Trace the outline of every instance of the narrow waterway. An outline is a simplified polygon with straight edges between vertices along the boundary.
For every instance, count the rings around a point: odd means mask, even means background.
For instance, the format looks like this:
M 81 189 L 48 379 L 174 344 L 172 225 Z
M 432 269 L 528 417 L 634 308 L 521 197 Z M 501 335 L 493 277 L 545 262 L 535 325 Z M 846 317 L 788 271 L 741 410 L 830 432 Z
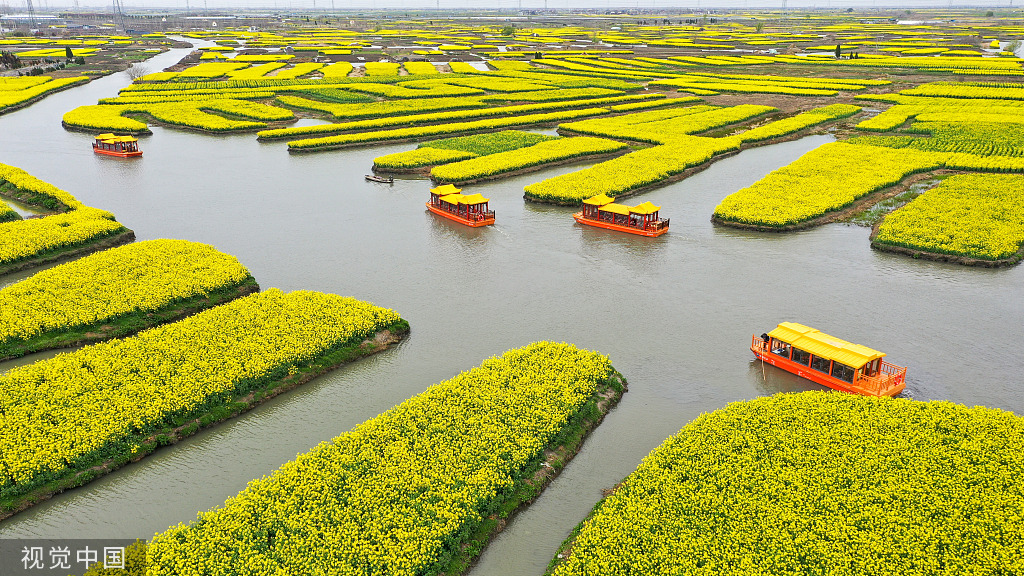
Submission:
M 110 210 L 142 239 L 171 237 L 209 243 L 240 258 L 264 288 L 319 290 L 356 297 L 398 310 L 412 325 L 412 335 L 396 348 L 333 372 L 233 420 L 0 523 L 0 537 L 148 536 L 209 509 L 301 453 L 490 356 L 538 340 L 566 341 L 607 354 L 628 380 L 630 390 L 559 478 L 489 546 L 473 576 L 541 574 L 560 543 L 608 488 L 630 472 L 649 451 L 700 413 L 756 396 L 818 387 L 752 361 L 749 338 L 789 319 L 887 352 L 891 361 L 909 366 L 907 396 L 1024 411 L 1020 342 L 1024 332 L 1024 268 L 989 270 L 922 261 L 871 251 L 866 228 L 838 224 L 792 234 L 759 234 L 714 227 L 708 220 L 716 204 L 725 196 L 832 139 L 821 135 L 743 152 L 689 178 L 635 198 L 659 204 L 672 226 L 667 236 L 646 239 L 575 225 L 570 208 L 524 203 L 522 186 L 578 167 L 567 166 L 466 188 L 490 198 L 499 222 L 493 227 L 469 230 L 425 211 L 429 181 L 404 177 L 390 186 L 363 181 L 375 156 L 411 148 L 408 144 L 289 156 L 283 143 L 258 143 L 252 134 L 220 137 L 159 128 L 141 141 L 145 157 L 127 161 L 93 155 L 89 135 L 63 131 L 59 119 L 66 110 L 114 94 L 128 79 L 120 75 L 57 94 L 31 107 L 0 118 L 0 162 L 16 165 L 71 192 L 88 205 Z M 155 71 L 180 58 L 180 52 L 148 65 Z

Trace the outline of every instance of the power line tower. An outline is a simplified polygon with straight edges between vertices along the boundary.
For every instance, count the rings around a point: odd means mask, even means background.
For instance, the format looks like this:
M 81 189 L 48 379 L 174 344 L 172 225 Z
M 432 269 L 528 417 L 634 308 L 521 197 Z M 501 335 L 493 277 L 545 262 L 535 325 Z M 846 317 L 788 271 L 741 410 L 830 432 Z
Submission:
M 113 10 L 114 12 L 113 17 L 115 29 L 123 32 L 126 30 L 124 14 L 122 8 L 121 0 L 113 0 Z
M 32 0 L 26 0 L 28 14 L 30 17 L 33 28 L 38 28 L 38 23 L 36 20 L 34 9 L 32 2 Z

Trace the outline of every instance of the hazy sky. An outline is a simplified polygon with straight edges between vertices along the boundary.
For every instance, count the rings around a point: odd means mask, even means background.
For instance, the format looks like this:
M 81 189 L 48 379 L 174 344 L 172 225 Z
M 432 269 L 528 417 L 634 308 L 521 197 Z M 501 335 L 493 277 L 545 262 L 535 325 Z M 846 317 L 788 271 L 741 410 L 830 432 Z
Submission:
M 667 10 L 678 7 L 679 11 L 715 8 L 738 10 L 762 8 L 782 8 L 782 0 L 546 0 L 440 0 L 440 8 L 477 8 L 515 10 L 520 6 L 524 9 L 555 9 L 596 8 L 600 9 L 637 8 Z M 284 0 L 125 0 L 122 5 L 129 11 L 133 8 L 154 9 L 162 6 L 185 11 L 187 5 L 190 10 L 248 8 L 278 10 L 299 9 L 356 10 L 386 9 L 400 11 L 404 9 L 434 9 L 439 0 L 333 0 Z M 961 1 L 909 0 L 898 2 L 891 0 L 787 0 L 787 7 L 812 7 L 822 9 L 851 7 L 858 9 L 904 7 L 913 8 L 986 7 L 1006 11 L 1024 6 L 1024 0 L 1007 0 L 1000 2 L 983 1 L 967 2 Z M 38 10 L 59 10 L 72 6 L 73 0 L 32 0 Z M 24 0 L 0 0 L 0 13 L 19 13 L 25 10 Z M 79 8 L 109 9 L 111 2 L 99 2 L 95 0 L 79 0 Z

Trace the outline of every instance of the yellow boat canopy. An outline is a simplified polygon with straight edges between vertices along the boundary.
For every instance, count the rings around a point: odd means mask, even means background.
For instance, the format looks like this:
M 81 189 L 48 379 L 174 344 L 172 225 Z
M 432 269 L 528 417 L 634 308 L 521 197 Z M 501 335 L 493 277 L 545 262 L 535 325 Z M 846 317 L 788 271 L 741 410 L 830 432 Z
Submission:
M 603 206 L 614 202 L 614 199 L 602 193 L 602 194 L 593 197 L 583 201 L 584 204 L 599 206 Z
M 485 198 L 480 194 L 464 195 L 460 193 L 456 193 L 440 197 L 440 201 L 452 204 L 477 205 L 489 202 L 489 199 Z
M 96 139 L 106 143 L 129 142 L 135 142 L 139 140 L 132 136 L 118 136 L 111 134 L 103 134 L 96 137 Z
M 650 202 L 647 201 L 639 205 L 630 209 L 631 212 L 637 214 L 651 214 L 660 210 L 660 206 L 657 206 Z
M 788 322 L 779 323 L 777 328 L 768 333 L 769 336 L 790 344 L 797 348 L 809 352 L 815 356 L 826 358 L 857 369 L 868 363 L 885 356 L 886 354 L 860 345 L 851 343 L 823 333 L 817 330 L 801 324 Z
M 628 216 L 630 212 L 630 207 L 619 204 L 611 203 L 602 206 L 598 209 L 601 211 L 608 212 Z
M 431 193 L 440 195 L 444 196 L 445 195 L 456 194 L 461 192 L 461 188 L 457 188 L 451 184 L 447 184 L 442 186 L 431 189 Z
M 461 195 L 461 200 L 460 198 L 459 203 L 463 204 L 472 205 L 481 204 L 489 202 L 489 199 L 484 197 L 480 193 L 476 193 L 471 195 Z

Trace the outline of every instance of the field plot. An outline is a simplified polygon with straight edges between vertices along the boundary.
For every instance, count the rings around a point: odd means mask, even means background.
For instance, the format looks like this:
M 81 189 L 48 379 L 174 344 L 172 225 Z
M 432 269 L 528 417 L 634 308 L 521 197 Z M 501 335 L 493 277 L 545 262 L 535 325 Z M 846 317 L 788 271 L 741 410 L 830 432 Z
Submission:
M 696 419 L 660 446 L 595 509 L 552 562 L 552 575 L 601 574 L 813 573 L 907 575 L 940 573 L 1017 572 L 1024 569 L 1024 553 L 1017 544 L 1024 536 L 1020 521 L 1024 458 L 1019 447 L 1024 441 L 1024 419 L 1004 411 L 939 402 L 870 398 L 837 393 L 805 392 L 736 403 Z
M 76 85 L 88 82 L 88 77 L 80 77 L 53 79 L 45 77 L 12 78 L 0 77 L 0 114 L 23 106 L 50 93 Z
M 627 149 L 626 144 L 605 139 L 588 137 L 575 137 L 543 142 L 517 150 L 497 153 L 480 158 L 468 159 L 434 167 L 431 171 L 431 178 L 437 183 L 464 183 L 499 177 L 513 173 L 519 173 L 534 167 L 538 168 L 564 162 L 609 155 Z
M 0 359 L 6 359 L 45 349 L 66 347 L 129 334 L 163 321 L 186 315 L 259 290 L 258 286 L 246 268 L 233 257 L 217 251 L 212 246 L 178 240 L 153 240 L 110 249 L 46 270 L 0 290 Z
M 30 105 L 53 93 L 87 83 L 94 78 L 127 68 L 134 62 L 146 59 L 162 51 L 170 42 L 142 35 L 124 37 L 95 34 L 55 38 L 43 36 L 21 36 L 17 32 L 0 38 L 0 51 L 5 52 L 1 67 L 11 70 L 11 76 L 0 76 L 0 115 Z
M 750 187 L 740 190 L 724 199 L 715 209 L 714 217 L 720 221 L 759 226 L 780 228 L 806 222 L 850 205 L 856 200 L 878 190 L 898 183 L 909 175 L 932 170 L 941 167 L 941 159 L 934 154 L 915 150 L 897 150 L 844 143 L 832 143 L 806 154 L 794 163 L 773 172 Z
M 492 133 L 442 139 L 420 143 L 417 149 L 405 152 L 401 152 L 375 158 L 374 163 L 374 170 L 401 172 L 406 171 L 414 171 L 431 166 L 515 150 L 555 139 L 555 137 L 513 130 Z
M 558 129 L 563 132 L 597 135 L 630 141 L 657 144 L 651 148 L 642 149 L 579 171 L 555 177 L 525 187 L 525 198 L 533 201 L 575 205 L 592 196 L 602 193 L 611 197 L 629 195 L 686 176 L 689 171 L 705 165 L 717 155 L 738 151 L 743 146 L 767 141 L 854 114 L 861 109 L 850 105 L 833 105 L 813 110 L 791 117 L 773 121 L 751 129 L 720 137 L 695 136 L 695 134 L 749 120 L 773 111 L 770 106 L 742 105 L 729 108 L 696 106 L 680 109 L 657 110 L 563 124 Z
M 91 131 L 111 131 L 138 134 L 151 133 L 146 123 L 123 116 L 127 114 L 145 114 L 167 124 L 211 132 L 223 132 L 260 129 L 268 126 L 264 121 L 295 120 L 292 111 L 251 101 L 221 98 L 211 99 L 205 101 L 197 100 L 125 104 L 111 104 L 79 107 L 65 114 L 62 120 L 66 128 Z M 234 117 L 247 118 L 253 120 L 239 120 L 209 113 L 209 111 L 218 112 Z
M 196 523 L 174 527 L 154 538 L 148 549 L 151 575 L 173 574 L 181 576 L 200 573 L 194 566 L 220 574 L 244 574 L 255 567 L 264 572 L 315 570 L 335 574 L 461 574 L 490 538 L 500 520 L 537 495 L 624 392 L 624 384 L 604 356 L 565 344 L 541 342 L 508 352 L 442 383 L 302 455 L 267 477 L 250 482 L 248 488 L 219 508 L 200 514 Z M 544 451 L 558 448 L 562 456 L 552 460 Z M 232 559 L 237 557 L 249 558 L 244 568 Z
M 0 376 L 0 402 L 5 407 L 0 419 L 0 502 L 5 515 L 31 504 L 37 498 L 88 482 L 96 476 L 143 456 L 160 446 L 239 413 L 264 399 L 345 362 L 381 349 L 409 329 L 396 312 L 353 299 L 315 292 L 283 292 L 272 289 L 121 340 L 113 340 L 10 371 Z
M 0 164 L 0 194 L 55 212 L 45 217 L 0 223 L 0 275 L 38 265 L 72 255 L 86 253 L 134 240 L 134 233 L 117 222 L 111 213 L 84 205 L 67 192 L 36 178 L 16 167 Z
M 970 174 L 949 177 L 941 184 L 886 217 L 880 225 L 872 246 L 883 249 L 902 248 L 916 255 L 938 254 L 992 262 L 1015 263 L 1024 257 L 1021 251 L 1024 239 L 1024 175 Z
M 98 106 L 85 106 L 68 112 L 63 119 L 68 128 L 141 131 L 148 130 L 140 121 L 122 116 L 144 114 L 168 124 L 217 131 L 247 130 L 258 126 L 235 118 L 281 122 L 294 119 L 291 111 L 280 106 L 342 119 L 369 117 L 385 121 L 377 125 L 410 127 L 424 123 L 516 114 L 529 111 L 563 110 L 655 98 L 662 94 L 627 96 L 623 93 L 641 86 L 608 78 L 567 76 L 547 73 L 541 69 L 440 74 L 432 64 L 422 62 L 432 69 L 412 66 L 429 73 L 399 76 L 389 63 L 369 63 L 367 76 L 346 76 L 330 73 L 334 65 L 316 69 L 300 64 L 279 69 L 280 63 L 260 64 L 249 69 L 245 62 L 204 62 L 180 72 L 151 74 L 121 91 L 120 97 L 103 99 Z M 318 132 L 339 132 L 370 127 L 341 125 L 308 132 L 268 131 L 260 137 L 277 137 Z M 484 109 L 470 115 L 422 117 L 437 110 Z M 243 107 L 244 102 L 224 102 L 231 99 L 248 101 L 248 110 Z M 499 106 L 511 102 L 519 106 Z
M 842 143 L 828 145 L 771 174 L 754 185 L 729 196 L 716 208 L 713 218 L 716 223 L 766 230 L 788 230 L 813 226 L 847 216 L 851 209 L 859 209 L 898 193 L 912 183 L 914 174 L 942 169 L 971 172 L 1024 172 L 1024 92 L 1019 84 L 983 82 L 931 82 L 893 94 L 858 95 L 857 100 L 889 103 L 890 107 L 875 116 L 857 123 L 856 129 L 866 136 L 855 136 Z M 881 239 L 872 243 L 877 248 L 940 258 L 963 264 L 984 265 L 1018 262 L 1013 216 L 995 216 L 1013 214 L 1013 198 L 1000 191 L 985 199 L 970 220 L 978 224 L 973 241 L 946 230 L 943 237 L 934 236 L 940 226 L 937 221 L 912 234 L 904 224 L 896 234 L 896 222 L 928 208 L 934 218 L 943 209 L 926 200 L 900 215 L 893 215 Z M 953 219 L 966 218 L 961 204 L 955 201 L 948 205 Z M 953 188 L 945 188 L 933 197 L 952 198 Z M 997 231 L 989 229 L 997 220 L 1006 221 L 1007 228 Z

